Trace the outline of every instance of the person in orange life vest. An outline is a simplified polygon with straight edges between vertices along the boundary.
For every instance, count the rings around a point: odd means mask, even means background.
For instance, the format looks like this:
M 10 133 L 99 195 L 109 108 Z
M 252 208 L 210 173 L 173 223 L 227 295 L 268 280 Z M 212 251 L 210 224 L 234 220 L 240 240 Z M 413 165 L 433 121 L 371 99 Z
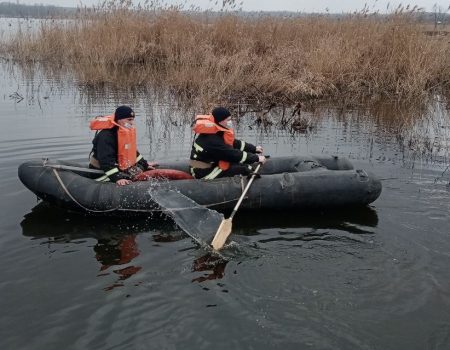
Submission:
M 93 146 L 91 153 L 89 167 L 95 169 L 100 169 L 105 171 L 105 175 L 97 179 L 99 181 L 111 181 L 121 186 L 130 183 L 133 176 L 143 171 L 154 169 L 155 163 L 148 163 L 136 149 L 135 132 L 134 122 L 135 114 L 133 110 L 128 106 L 119 106 L 114 113 L 114 117 L 106 127 L 97 132 L 92 142 Z M 130 156 L 130 151 L 134 154 Z M 92 125 L 90 129 L 94 129 Z M 102 117 L 104 119 L 109 117 Z
M 216 178 L 238 175 L 247 175 L 252 172 L 251 164 L 258 162 L 264 163 L 266 159 L 262 154 L 263 150 L 261 146 L 256 146 L 234 138 L 234 132 L 231 117 L 231 113 L 225 107 L 217 107 L 212 110 L 212 115 L 201 115 L 197 116 L 193 129 L 198 136 L 194 139 L 190 159 L 190 168 L 192 176 L 198 179 L 203 179 L 208 180 Z

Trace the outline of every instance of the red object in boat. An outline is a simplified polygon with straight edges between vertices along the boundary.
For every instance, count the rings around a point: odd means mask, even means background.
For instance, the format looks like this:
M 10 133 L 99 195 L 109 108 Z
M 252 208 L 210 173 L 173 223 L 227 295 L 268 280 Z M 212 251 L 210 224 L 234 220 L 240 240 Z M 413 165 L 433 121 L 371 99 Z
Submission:
M 158 179 L 175 180 L 179 180 L 194 179 L 191 175 L 186 172 L 178 170 L 172 169 L 156 169 L 152 170 L 149 170 L 141 173 L 135 176 L 133 180 L 136 181 L 146 181 L 150 179 Z

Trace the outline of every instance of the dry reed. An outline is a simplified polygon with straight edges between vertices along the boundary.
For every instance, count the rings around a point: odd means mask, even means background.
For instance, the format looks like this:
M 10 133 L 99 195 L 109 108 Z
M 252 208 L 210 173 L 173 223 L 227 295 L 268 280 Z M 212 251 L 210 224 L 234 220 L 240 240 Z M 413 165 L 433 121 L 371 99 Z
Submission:
M 208 13 L 181 12 L 177 9 L 154 11 L 129 9 L 125 5 L 90 12 L 83 12 L 72 22 L 45 21 L 35 33 L 20 31 L 8 43 L 3 43 L 2 50 L 15 60 L 24 63 L 40 63 L 52 69 L 72 71 L 80 84 L 92 86 L 108 85 L 125 88 L 140 86 L 164 86 L 179 95 L 211 103 L 230 101 L 249 101 L 262 104 L 300 101 L 313 98 L 343 98 L 350 100 L 371 96 L 392 97 L 398 99 L 410 99 L 423 96 L 438 88 L 447 92 L 450 81 L 450 46 L 447 38 L 436 38 L 425 35 L 413 16 L 401 12 L 385 17 L 356 14 L 345 17 L 317 16 L 284 18 L 278 17 L 247 18 L 233 14 L 212 15 Z

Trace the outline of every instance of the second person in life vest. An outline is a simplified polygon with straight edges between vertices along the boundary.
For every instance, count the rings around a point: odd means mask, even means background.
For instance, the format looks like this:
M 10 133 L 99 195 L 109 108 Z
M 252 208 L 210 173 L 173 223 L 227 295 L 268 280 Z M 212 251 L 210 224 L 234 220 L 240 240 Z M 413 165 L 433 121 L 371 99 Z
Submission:
M 210 115 L 197 115 L 193 129 L 197 135 L 194 140 L 191 152 L 190 161 L 190 168 L 192 176 L 198 179 L 203 179 L 208 180 L 223 177 L 238 175 L 247 175 L 252 172 L 251 164 L 258 162 L 265 163 L 266 159 L 262 154 L 263 150 L 261 146 L 255 146 L 240 140 L 235 139 L 232 121 L 230 112 L 225 107 L 215 107 Z
M 137 150 L 136 141 L 136 131 L 134 123 L 135 113 L 129 106 L 121 106 L 116 109 L 114 114 L 110 116 L 98 117 L 91 121 L 90 127 L 97 132 L 92 142 L 93 146 L 90 157 L 90 168 L 105 170 L 105 175 L 97 179 L 99 181 L 111 181 L 121 185 L 125 185 L 130 183 L 133 176 L 143 171 L 154 169 L 155 163 L 148 163 Z

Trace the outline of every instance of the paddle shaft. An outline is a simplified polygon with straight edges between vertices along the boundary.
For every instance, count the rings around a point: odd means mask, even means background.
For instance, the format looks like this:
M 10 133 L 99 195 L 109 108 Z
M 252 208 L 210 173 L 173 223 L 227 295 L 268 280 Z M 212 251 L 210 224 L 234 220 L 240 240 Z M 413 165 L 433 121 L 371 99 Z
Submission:
M 243 192 L 235 206 L 229 218 L 222 221 L 213 239 L 211 244 L 214 249 L 217 250 L 221 249 L 224 245 L 228 237 L 231 233 L 232 227 L 232 220 L 234 216 L 242 202 L 254 179 L 261 166 L 261 163 L 259 163 Z
M 231 220 L 234 216 L 239 208 L 252 183 L 256 176 L 261 166 L 261 163 L 259 163 L 250 179 L 241 196 L 235 206 L 229 218 Z

